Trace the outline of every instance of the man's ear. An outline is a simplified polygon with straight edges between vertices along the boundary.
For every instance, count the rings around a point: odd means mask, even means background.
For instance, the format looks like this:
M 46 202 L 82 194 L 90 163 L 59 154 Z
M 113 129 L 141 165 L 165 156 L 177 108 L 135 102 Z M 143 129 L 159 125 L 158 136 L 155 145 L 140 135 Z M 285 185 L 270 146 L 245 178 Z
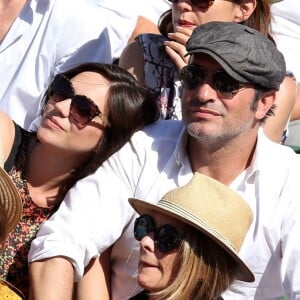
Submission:
M 246 0 L 241 3 L 243 4 L 236 4 L 236 10 L 234 18 L 234 22 L 239 23 L 241 23 L 247 20 L 253 13 L 255 9 L 257 4 L 257 0 Z
M 276 92 L 275 90 L 271 90 L 273 91 L 264 92 L 262 96 L 258 101 L 255 114 L 257 119 L 260 120 L 264 118 L 271 107 L 274 105 Z

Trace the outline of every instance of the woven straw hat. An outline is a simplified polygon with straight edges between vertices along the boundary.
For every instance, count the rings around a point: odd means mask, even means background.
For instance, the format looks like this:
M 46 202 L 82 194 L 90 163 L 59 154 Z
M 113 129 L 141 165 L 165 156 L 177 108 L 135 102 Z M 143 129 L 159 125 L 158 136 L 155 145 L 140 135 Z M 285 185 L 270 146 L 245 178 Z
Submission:
M 196 172 L 191 181 L 185 186 L 172 190 L 164 195 L 157 205 L 152 204 L 141 200 L 130 198 L 129 201 L 133 208 L 140 214 L 148 213 L 149 214 L 154 211 L 168 215 L 194 227 L 212 239 L 219 245 L 233 258 L 237 265 L 238 272 L 237 279 L 249 282 L 254 281 L 254 275 L 243 261 L 239 258 L 238 253 L 247 232 L 252 222 L 253 218 L 252 211 L 249 206 L 239 195 L 223 184 L 209 177 Z
M 1 162 L 0 163 L 0 204 L 3 208 L 4 212 L 6 215 L 8 223 L 7 226 L 7 233 L 14 229 L 21 217 L 22 211 L 22 205 L 19 193 L 13 182 L 6 172 L 2 167 Z

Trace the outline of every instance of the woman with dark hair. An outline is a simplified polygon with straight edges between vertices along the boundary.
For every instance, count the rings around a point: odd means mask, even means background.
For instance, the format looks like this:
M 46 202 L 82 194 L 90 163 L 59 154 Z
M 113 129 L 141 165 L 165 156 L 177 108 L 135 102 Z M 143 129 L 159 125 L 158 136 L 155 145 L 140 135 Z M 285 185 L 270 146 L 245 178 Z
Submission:
M 272 40 L 270 29 L 271 14 L 270 11 L 270 4 L 276 0 L 253 0 L 249 1 L 241 0 L 228 1 L 220 0 L 169 0 L 172 4 L 172 9 L 165 12 L 161 17 L 159 23 L 159 29 L 162 35 L 152 34 L 143 34 L 138 36 L 135 41 L 127 46 L 124 50 L 120 58 L 119 65 L 134 74 L 138 81 L 145 84 L 155 92 L 161 111 L 161 117 L 164 119 L 181 119 L 181 107 L 182 87 L 179 78 L 179 72 L 188 62 L 185 45 L 195 27 L 211 21 L 221 21 L 241 23 L 257 30 L 268 36 Z M 264 124 L 264 128 L 268 137 L 277 142 L 281 140 L 286 125 L 296 99 L 295 92 L 295 83 L 293 79 L 287 76 L 279 91 L 277 93 L 275 102 L 276 108 L 275 115 Z
M 54 213 L 63 199 L 67 191 L 80 179 L 92 173 L 110 156 L 124 145 L 135 131 L 154 121 L 158 118 L 158 110 L 156 102 L 149 91 L 138 84 L 131 74 L 117 66 L 93 63 L 85 63 L 56 76 L 45 93 L 41 122 L 37 132 L 28 132 L 21 128 L 2 112 L 0 116 L 0 141 L 3 145 L 5 168 L 14 182 L 21 196 L 23 208 L 22 218 L 4 242 L 0 258 L 0 270 L 2 278 L 21 290 L 27 300 L 29 287 L 28 276 L 27 256 L 30 245 L 38 230 L 41 223 Z

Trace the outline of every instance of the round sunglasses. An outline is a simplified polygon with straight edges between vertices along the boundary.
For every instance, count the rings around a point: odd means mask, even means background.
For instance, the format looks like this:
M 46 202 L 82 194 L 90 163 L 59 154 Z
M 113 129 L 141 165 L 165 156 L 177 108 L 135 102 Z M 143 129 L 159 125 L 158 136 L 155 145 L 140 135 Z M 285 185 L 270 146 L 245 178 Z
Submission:
M 182 239 L 176 229 L 176 228 L 171 225 L 167 224 L 163 225 L 156 229 L 156 224 L 154 220 L 150 215 L 144 214 L 136 219 L 134 225 L 134 236 L 137 241 L 140 241 L 151 232 L 154 232 L 154 239 L 155 245 L 160 252 L 165 253 L 169 252 L 173 250 L 178 249 L 182 242 Z
M 224 71 L 216 71 L 210 75 L 210 81 L 212 88 L 216 90 L 221 98 L 227 99 L 231 99 L 241 90 L 247 87 L 251 83 L 242 83 L 232 78 L 229 74 Z M 180 79 L 182 84 L 185 89 L 191 90 L 195 89 L 205 83 L 207 77 L 211 72 L 201 66 L 191 64 L 183 67 L 180 73 Z
M 98 107 L 91 99 L 86 96 L 82 95 L 75 95 L 74 88 L 70 80 L 66 76 L 58 74 L 54 79 L 50 86 L 48 91 L 48 95 L 53 101 L 58 102 L 63 101 L 67 99 L 71 99 L 70 112 L 69 114 L 76 123 L 82 127 L 86 126 L 90 122 L 96 117 L 100 117 L 103 122 L 104 127 L 110 125 L 108 121 L 102 113 Z
M 191 4 L 201 9 L 207 9 L 211 6 L 213 5 L 214 1 L 215 0 L 190 0 Z M 169 2 L 174 3 L 178 3 L 178 0 L 168 0 Z

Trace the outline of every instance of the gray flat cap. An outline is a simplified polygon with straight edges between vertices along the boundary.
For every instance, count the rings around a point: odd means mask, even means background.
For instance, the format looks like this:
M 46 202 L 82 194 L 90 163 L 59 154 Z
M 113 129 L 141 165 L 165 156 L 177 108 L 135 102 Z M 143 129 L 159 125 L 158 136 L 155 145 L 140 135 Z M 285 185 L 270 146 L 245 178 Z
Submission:
M 210 22 L 197 27 L 193 32 L 186 45 L 187 54 L 203 53 L 208 55 L 218 62 L 227 73 L 235 79 L 241 82 L 248 83 L 252 83 L 268 89 L 273 89 L 278 90 L 283 80 L 286 73 L 286 68 L 283 55 L 279 52 L 273 42 L 259 32 L 253 29 L 243 25 L 230 22 Z

